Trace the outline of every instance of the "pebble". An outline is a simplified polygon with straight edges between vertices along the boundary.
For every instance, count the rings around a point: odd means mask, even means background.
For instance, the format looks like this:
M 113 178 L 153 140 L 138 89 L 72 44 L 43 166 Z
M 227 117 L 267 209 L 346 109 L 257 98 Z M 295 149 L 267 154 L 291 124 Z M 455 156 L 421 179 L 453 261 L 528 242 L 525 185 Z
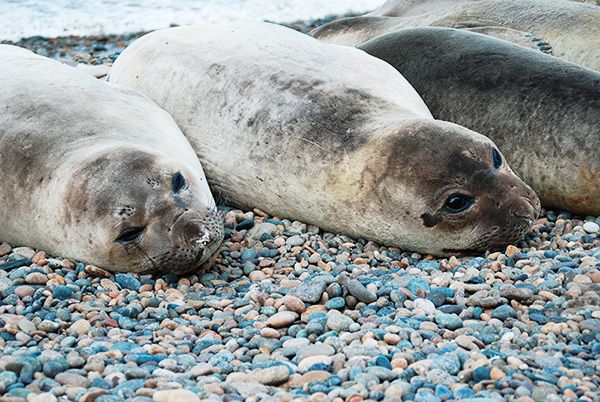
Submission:
M 327 319 L 327 327 L 333 331 L 342 332 L 346 332 L 350 330 L 350 326 L 354 321 L 349 317 L 340 313 L 336 310 L 332 310 L 331 313 Z
M 326 289 L 326 283 L 320 280 L 313 280 L 315 281 L 304 282 L 298 286 L 291 289 L 288 294 L 297 297 L 304 302 L 313 304 L 318 302 L 321 298 Z
M 595 222 L 588 221 L 583 224 L 583 228 L 587 233 L 594 234 L 600 232 L 600 225 Z
M 344 284 L 350 294 L 358 300 L 367 304 L 372 303 L 377 300 L 377 296 L 358 281 L 354 279 L 349 279 Z
M 68 333 L 73 336 L 79 336 L 85 334 L 90 330 L 91 326 L 91 325 L 88 321 L 84 319 L 80 319 L 72 324 L 68 329 L 67 332 Z
M 252 377 L 262 384 L 267 385 L 278 385 L 283 383 L 288 380 L 290 375 L 288 367 L 283 365 L 279 365 L 263 369 L 258 369 L 253 372 Z
M 274 328 L 280 328 L 288 326 L 292 324 L 299 317 L 298 314 L 292 311 L 283 311 L 275 314 L 267 319 L 266 324 Z
M 201 399 L 193 392 L 183 389 L 172 389 L 168 390 L 163 390 L 154 392 L 153 396 L 153 400 L 157 402 L 200 402 Z
M 413 302 L 414 308 L 424 311 L 422 312 L 426 314 L 431 314 L 435 313 L 436 309 L 435 305 L 429 300 L 427 299 L 417 299 Z

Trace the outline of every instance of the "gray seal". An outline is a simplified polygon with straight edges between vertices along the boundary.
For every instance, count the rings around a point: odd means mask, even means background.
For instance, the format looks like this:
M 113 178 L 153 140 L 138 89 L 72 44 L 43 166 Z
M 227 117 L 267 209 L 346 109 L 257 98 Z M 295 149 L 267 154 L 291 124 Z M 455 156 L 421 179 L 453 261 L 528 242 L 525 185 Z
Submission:
M 451 121 L 482 133 L 499 145 L 511 166 L 538 194 L 544 206 L 562 209 L 581 214 L 600 215 L 600 73 L 582 67 L 557 58 L 547 56 L 485 35 L 447 28 L 415 28 L 403 30 L 376 38 L 360 46 L 362 50 L 389 63 L 405 76 L 421 95 L 436 118 Z
M 25 245 L 116 271 L 168 273 L 186 273 L 208 263 L 218 249 L 223 237 L 222 221 L 215 209 L 215 203 L 196 154 L 171 117 L 148 98 L 133 90 L 102 82 L 76 69 L 18 47 L 0 45 L 0 171 L 2 178 L 0 193 L 0 239 L 16 245 Z
M 198 154 L 213 190 L 220 193 L 234 205 L 245 208 L 258 207 L 272 214 L 315 224 L 327 230 L 420 252 L 441 255 L 476 252 L 516 241 L 527 232 L 539 209 L 539 202 L 534 192 L 513 173 L 493 142 L 481 135 L 458 125 L 433 119 L 422 100 L 402 75 L 386 63 L 351 47 L 328 45 L 290 29 L 267 23 L 240 23 L 175 28 L 158 31 L 142 37 L 121 54 L 109 73 L 109 80 L 142 91 L 172 114 Z
M 404 28 L 430 26 L 466 29 L 486 34 L 542 51 L 594 70 L 600 71 L 600 6 L 564 0 L 460 0 L 456 1 L 440 0 L 389 0 L 379 9 L 368 15 L 334 21 L 311 32 L 313 36 L 325 42 L 356 46 L 376 37 Z

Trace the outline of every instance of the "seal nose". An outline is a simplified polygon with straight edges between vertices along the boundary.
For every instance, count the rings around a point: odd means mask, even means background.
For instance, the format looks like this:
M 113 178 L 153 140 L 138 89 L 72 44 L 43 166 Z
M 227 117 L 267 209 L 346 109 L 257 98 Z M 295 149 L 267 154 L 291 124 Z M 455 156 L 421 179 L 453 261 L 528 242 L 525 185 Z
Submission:
M 534 191 L 527 185 L 523 183 L 522 187 L 517 189 L 515 196 L 509 210 L 512 215 L 516 218 L 525 221 L 530 226 L 532 225 L 534 220 L 538 217 L 541 211 L 541 207 L 539 199 Z
M 188 209 L 176 218 L 171 230 L 174 236 L 179 237 L 187 243 L 190 243 L 195 246 L 204 246 L 210 242 L 211 238 L 210 232 L 207 228 L 204 222 L 207 218 L 189 210 Z
M 201 237 L 198 237 L 191 240 L 191 242 L 197 244 L 197 245 L 201 245 L 205 247 L 212 241 L 212 237 L 210 231 L 204 227 L 204 231 L 201 235 Z

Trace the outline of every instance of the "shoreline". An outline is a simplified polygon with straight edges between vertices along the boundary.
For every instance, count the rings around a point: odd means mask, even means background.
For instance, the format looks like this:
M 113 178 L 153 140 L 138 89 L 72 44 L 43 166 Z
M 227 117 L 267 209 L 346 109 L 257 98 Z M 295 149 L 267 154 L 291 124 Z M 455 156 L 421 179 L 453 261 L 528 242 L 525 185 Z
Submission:
M 101 64 L 112 64 L 121 51 L 138 38 L 152 31 L 143 31 L 134 33 L 90 35 L 83 36 L 73 35 L 55 37 L 34 36 L 21 39 L 17 41 L 1 40 L 0 44 L 8 44 L 23 47 L 43 56 L 59 60 L 71 65 L 79 63 L 96 65 Z M 265 21 L 283 25 L 301 32 L 306 33 L 315 28 L 337 19 L 355 16 L 360 14 L 344 14 L 342 15 L 331 15 L 314 19 L 280 23 L 271 21 Z

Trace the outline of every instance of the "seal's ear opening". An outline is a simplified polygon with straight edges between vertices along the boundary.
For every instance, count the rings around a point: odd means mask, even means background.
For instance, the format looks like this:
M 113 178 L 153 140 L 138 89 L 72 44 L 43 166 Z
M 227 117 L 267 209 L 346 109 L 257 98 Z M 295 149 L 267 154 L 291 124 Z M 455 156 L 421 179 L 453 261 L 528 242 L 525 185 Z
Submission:
M 502 157 L 499 151 L 494 147 L 492 149 L 492 156 L 493 166 L 495 169 L 499 169 L 502 165 Z
M 179 171 L 173 175 L 172 180 L 172 189 L 173 193 L 177 193 L 179 192 L 186 187 L 186 183 L 185 179 L 182 174 Z

